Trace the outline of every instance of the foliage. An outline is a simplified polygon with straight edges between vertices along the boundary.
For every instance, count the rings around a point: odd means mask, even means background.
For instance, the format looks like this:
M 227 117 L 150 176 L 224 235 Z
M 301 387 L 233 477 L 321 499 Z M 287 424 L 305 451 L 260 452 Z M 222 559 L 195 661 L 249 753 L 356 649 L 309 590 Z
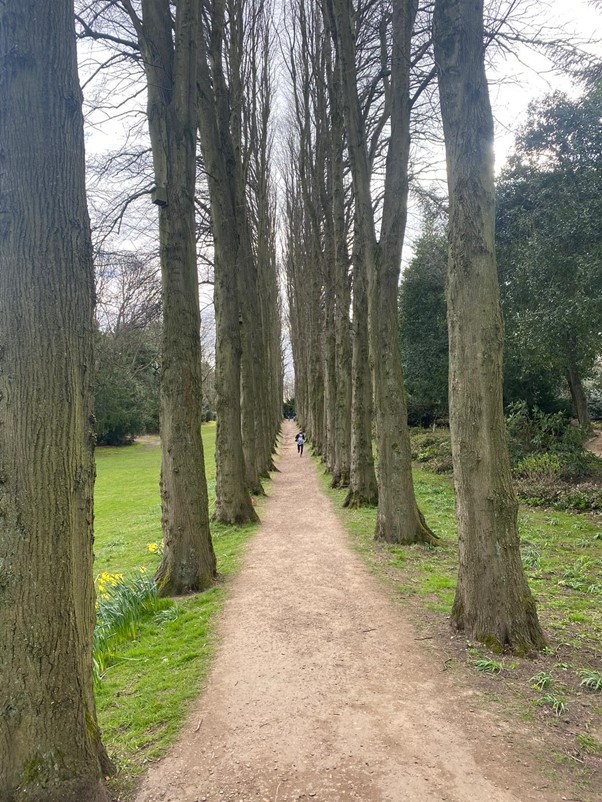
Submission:
M 453 468 L 451 450 L 451 444 L 449 436 L 449 429 L 439 428 L 432 431 L 424 431 L 420 429 L 411 429 L 412 459 L 422 463 L 428 464 L 429 469 L 437 473 L 451 473 Z
M 146 573 L 142 568 L 140 574 L 125 579 L 122 575 L 102 572 L 96 580 L 97 596 L 96 624 L 94 632 L 93 653 L 94 678 L 96 683 L 100 682 L 104 673 L 116 658 L 117 648 L 121 643 L 136 638 L 140 621 L 146 616 L 171 604 L 168 600 L 159 599 L 154 581 Z
M 531 677 L 529 681 L 532 688 L 539 690 L 543 690 L 551 686 L 553 682 L 550 674 L 546 672 L 542 671 Z
M 442 221 L 435 216 L 432 210 L 427 209 L 422 233 L 416 244 L 414 257 L 403 274 L 399 294 L 400 326 L 406 388 L 408 395 L 408 412 L 410 425 L 426 424 L 447 415 L 448 401 L 448 336 L 447 331 L 445 289 L 447 266 L 447 236 Z
M 580 685 L 594 691 L 602 692 L 602 672 L 589 669 L 584 669 L 579 672 L 582 677 Z
M 546 414 L 537 409 L 530 413 L 525 402 L 511 405 L 507 420 L 515 488 L 518 496 L 532 506 L 581 511 L 602 510 L 602 461 L 583 448 L 584 433 L 560 413 Z M 453 469 L 449 431 L 443 427 L 430 432 L 415 428 L 410 430 L 413 460 L 421 463 L 434 473 L 451 474 Z M 523 554 L 524 559 L 535 559 L 535 555 Z
M 475 661 L 474 665 L 477 671 L 485 673 L 496 674 L 501 672 L 504 667 L 502 663 L 492 659 L 484 658 Z
M 557 509 L 602 510 L 602 462 L 583 447 L 588 435 L 584 430 L 571 424 L 567 416 L 559 412 L 546 414 L 537 407 L 530 410 L 525 401 L 510 405 L 506 420 L 510 451 L 517 494 L 532 506 L 549 506 Z
M 108 332 L 96 332 L 95 412 L 97 440 L 99 444 L 114 445 L 131 442 L 135 436 L 150 432 L 157 432 L 159 425 L 159 360 L 158 331 L 156 327 L 149 329 L 128 331 L 115 334 Z
M 160 343 L 161 286 L 155 257 L 126 252 L 99 252 L 95 255 L 96 305 L 97 327 L 95 349 L 95 409 L 97 442 L 109 445 L 131 442 L 136 435 L 158 431 Z
M 566 701 L 564 698 L 550 694 L 544 694 L 537 702 L 538 705 L 545 705 L 551 707 L 555 715 L 559 717 L 568 711 Z
M 576 738 L 577 742 L 582 750 L 587 754 L 597 756 L 602 756 L 602 743 L 594 737 L 590 735 L 577 735 Z
M 295 408 L 295 398 L 287 398 L 283 403 L 283 408 L 282 413 L 284 418 L 293 419 L 296 413 Z
M 599 333 L 602 327 L 602 236 L 599 221 L 602 216 L 602 130 L 599 123 L 602 107 L 602 89 L 595 85 L 581 99 L 572 100 L 558 92 L 531 106 L 529 121 L 517 139 L 515 156 L 502 174 L 498 186 L 497 251 L 506 333 L 507 366 L 510 370 L 510 380 L 505 384 L 510 400 L 522 399 L 551 411 L 555 386 L 565 379 L 572 368 L 582 380 L 590 372 L 599 353 Z

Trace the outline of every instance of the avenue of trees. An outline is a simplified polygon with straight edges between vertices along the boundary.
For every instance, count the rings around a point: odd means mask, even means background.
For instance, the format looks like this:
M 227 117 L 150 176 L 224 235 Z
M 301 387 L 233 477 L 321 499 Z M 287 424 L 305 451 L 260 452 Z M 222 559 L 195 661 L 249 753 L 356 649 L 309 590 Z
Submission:
M 148 132 L 152 153 L 152 200 L 157 207 L 161 297 L 153 286 L 153 268 L 135 257 L 116 259 L 106 252 L 97 258 L 98 279 L 105 279 L 93 321 L 94 283 L 92 242 L 85 195 L 82 102 L 77 69 L 74 6 L 71 0 L 42 5 L 9 1 L 0 9 L 0 48 L 3 55 L 0 98 L 4 112 L 0 128 L 3 151 L 0 304 L 2 311 L 0 362 L 0 598 L 0 678 L 4 698 L 0 723 L 0 795 L 1 799 L 77 802 L 108 799 L 102 778 L 112 770 L 98 732 L 92 688 L 92 633 L 95 619 L 92 541 L 95 422 L 93 412 L 93 384 L 101 394 L 102 376 L 95 357 L 142 383 L 160 377 L 161 491 L 164 550 L 156 581 L 160 594 L 186 593 L 209 587 L 217 574 L 211 541 L 201 431 L 203 398 L 197 241 L 197 184 L 209 182 L 217 329 L 215 383 L 218 423 L 216 518 L 234 523 L 257 519 L 249 494 L 261 492 L 260 478 L 272 468 L 272 455 L 280 420 L 282 391 L 279 298 L 276 270 L 275 207 L 271 173 L 270 13 L 265 3 L 204 3 L 182 0 L 175 7 L 166 0 L 83 3 L 78 6 L 78 33 L 103 45 L 103 79 L 113 67 L 128 63 L 135 81 L 146 83 Z
M 0 140 L 2 144 L 0 206 L 0 681 L 0 798 L 9 802 L 101 802 L 109 798 L 102 779 L 113 770 L 98 730 L 92 686 L 94 441 L 94 385 L 104 432 L 111 432 L 111 404 L 120 385 L 125 405 L 139 394 L 148 398 L 144 428 L 160 427 L 163 555 L 155 580 L 162 596 L 204 591 L 216 579 L 201 431 L 204 375 L 199 290 L 201 265 L 210 267 L 215 312 L 216 520 L 233 525 L 258 519 L 252 500 L 271 470 L 283 406 L 282 341 L 278 261 L 284 263 L 298 418 L 337 486 L 348 488 L 347 506 L 378 505 L 375 537 L 389 543 L 438 543 L 414 498 L 404 369 L 420 363 L 402 343 L 398 291 L 410 189 L 416 171 L 411 144 L 445 138 L 450 220 L 432 223 L 415 258 L 432 264 L 430 314 L 440 325 L 446 314 L 436 292 L 446 268 L 448 334 L 431 337 L 439 357 L 449 340 L 449 395 L 439 372 L 432 402 L 449 408 L 460 553 L 459 581 L 451 621 L 471 639 L 526 655 L 546 644 L 522 568 L 503 412 L 503 330 L 498 270 L 510 336 L 520 341 L 530 323 L 534 366 L 563 329 L 571 332 L 554 356 L 554 369 L 565 376 L 580 420 L 585 424 L 582 382 L 597 355 L 590 328 L 600 297 L 585 299 L 584 282 L 590 282 L 599 207 L 599 163 L 588 165 L 599 144 L 596 84 L 579 106 L 559 97 L 536 112 L 500 185 L 500 265 L 496 263 L 492 116 L 486 79 L 484 43 L 499 37 L 516 3 L 493 3 L 487 21 L 482 0 L 288 0 L 279 37 L 275 36 L 272 0 L 80 0 L 7 0 L 0 5 Z M 92 238 L 86 200 L 82 103 L 76 56 L 76 37 L 94 43 L 96 64 L 85 85 L 91 93 L 95 80 L 146 100 L 139 142 L 111 158 L 111 164 L 136 164 L 139 186 L 119 209 L 120 220 L 134 202 L 155 206 L 147 221 L 159 256 L 117 252 L 102 240 L 96 247 L 96 313 Z M 559 218 L 551 196 L 564 192 L 564 206 L 587 203 L 588 223 L 577 230 L 574 217 Z M 288 92 L 275 149 L 276 61 L 286 73 Z M 545 280 L 544 309 L 532 310 L 533 285 Z M 558 278 L 563 264 L 571 266 L 568 288 Z M 576 129 L 579 108 L 589 122 Z M 541 278 L 546 265 L 558 279 Z

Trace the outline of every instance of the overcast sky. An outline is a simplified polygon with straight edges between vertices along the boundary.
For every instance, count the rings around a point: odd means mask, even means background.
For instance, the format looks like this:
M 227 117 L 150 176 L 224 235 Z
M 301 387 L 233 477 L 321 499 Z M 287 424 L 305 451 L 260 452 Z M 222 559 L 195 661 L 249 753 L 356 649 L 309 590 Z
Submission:
M 496 164 L 498 169 L 502 166 L 513 145 L 515 130 L 524 121 L 529 102 L 556 89 L 574 93 L 581 89 L 571 84 L 568 78 L 551 74 L 549 65 L 544 58 L 524 52 L 521 60 L 511 57 L 499 65 L 494 74 L 490 73 L 492 104 L 496 118 Z M 560 25 L 577 41 L 589 41 L 584 48 L 602 57 L 602 10 L 597 10 L 585 0 L 536 0 L 532 4 L 543 25 L 555 26 Z M 503 74 L 510 80 L 505 83 L 496 83 Z

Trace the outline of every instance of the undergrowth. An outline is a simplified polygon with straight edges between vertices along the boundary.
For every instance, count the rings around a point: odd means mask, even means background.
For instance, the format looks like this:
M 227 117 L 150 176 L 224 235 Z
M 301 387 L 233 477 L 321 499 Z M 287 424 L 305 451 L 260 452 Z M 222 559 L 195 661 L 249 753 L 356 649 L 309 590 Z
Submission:
M 588 434 L 572 424 L 562 413 L 546 414 L 537 409 L 529 411 L 524 403 L 516 403 L 508 411 L 506 421 L 509 448 L 515 489 L 519 498 L 531 506 L 573 511 L 602 511 L 602 461 L 584 448 Z M 449 430 L 444 427 L 435 430 L 411 429 L 412 458 L 434 473 L 452 474 L 452 463 Z

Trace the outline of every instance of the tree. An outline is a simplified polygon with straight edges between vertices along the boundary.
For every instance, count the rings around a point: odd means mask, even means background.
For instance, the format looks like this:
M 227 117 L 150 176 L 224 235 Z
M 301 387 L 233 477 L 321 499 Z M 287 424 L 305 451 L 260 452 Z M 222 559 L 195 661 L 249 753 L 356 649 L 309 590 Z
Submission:
M 159 397 L 161 284 L 155 259 L 128 252 L 107 253 L 101 252 L 95 255 L 96 301 L 96 319 L 97 323 L 94 394 L 97 443 L 114 445 L 129 442 L 138 434 L 159 431 Z
M 500 651 L 507 647 L 523 654 L 542 647 L 545 641 L 521 562 L 517 522 L 518 507 L 512 487 L 502 405 L 502 365 L 503 333 L 495 259 L 494 228 L 493 124 L 483 58 L 483 0 L 435 0 L 434 39 L 447 161 L 450 213 L 449 229 L 448 318 L 450 349 L 450 423 L 456 497 L 459 549 L 459 579 L 452 611 L 452 623 L 470 637 Z
M 602 328 L 602 236 L 599 229 L 602 212 L 602 134 L 600 128 L 602 109 L 602 84 L 595 82 L 580 99 L 572 100 L 558 92 L 531 106 L 529 120 L 517 139 L 516 152 L 498 184 L 498 231 L 499 267 L 503 306 L 508 334 L 530 372 L 553 371 L 559 380 L 566 379 L 579 423 L 587 429 L 590 425 L 583 380 L 592 369 L 600 350 L 600 332 Z
M 202 17 L 199 56 L 198 99 L 200 142 L 209 185 L 215 256 L 215 274 L 214 297 L 217 333 L 215 386 L 217 395 L 216 475 L 216 497 L 215 518 L 219 521 L 238 524 L 258 520 L 248 491 L 261 492 L 254 448 L 249 453 L 249 473 L 246 469 L 241 424 L 241 377 L 242 355 L 241 322 L 250 323 L 242 318 L 240 295 L 239 268 L 242 262 L 251 258 L 249 236 L 244 201 L 240 194 L 241 178 L 239 174 L 240 167 L 230 126 L 233 113 L 224 68 L 224 48 L 226 0 L 218 0 Z M 254 387 L 246 371 L 243 389 L 252 395 Z M 252 419 L 244 418 L 253 431 L 247 431 L 254 447 L 255 433 Z
M 95 615 L 92 569 L 93 525 L 94 438 L 92 416 L 93 338 L 93 275 L 91 237 L 85 196 L 83 126 L 75 47 L 73 2 L 64 0 L 43 4 L 30 0 L 9 0 L 0 6 L 0 51 L 3 55 L 0 85 L 2 159 L 0 251 L 0 638 L 0 686 L 2 695 L 0 723 L 0 798 L 14 802 L 101 802 L 109 799 L 102 780 L 110 765 L 100 741 L 92 685 L 92 637 Z
M 196 251 L 194 191 L 196 171 L 197 92 L 197 45 L 199 29 L 199 9 L 195 0 L 182 0 L 177 5 L 173 27 L 169 0 L 141 0 L 142 20 L 138 16 L 129 0 L 122 1 L 137 35 L 147 80 L 147 113 L 156 186 L 152 197 L 159 209 L 159 232 L 163 295 L 161 386 L 161 433 L 162 455 L 161 478 L 162 520 L 165 548 L 156 578 L 161 595 L 172 595 L 205 589 L 211 585 L 216 573 L 216 563 L 209 530 L 208 503 L 202 441 L 200 432 L 202 413 L 200 323 Z
M 95 355 L 94 414 L 96 425 L 97 444 L 116 445 L 132 442 L 135 437 L 142 434 L 159 432 L 159 372 L 160 358 L 159 345 L 160 333 L 158 325 L 150 328 L 123 331 L 117 334 L 97 330 L 95 337 Z
M 437 539 L 426 523 L 416 504 L 411 471 L 411 453 L 401 357 L 397 297 L 402 248 L 407 217 L 408 169 L 410 142 L 410 74 L 412 33 L 417 12 L 417 3 L 412 0 L 396 0 L 392 7 L 391 21 L 389 106 L 390 134 L 386 158 L 380 237 L 377 238 L 371 183 L 371 161 L 365 122 L 360 103 L 356 57 L 356 43 L 352 26 L 353 8 L 349 0 L 331 0 L 332 27 L 340 68 L 347 137 L 356 210 L 356 234 L 360 240 L 357 246 L 368 282 L 370 356 L 375 402 L 379 489 L 376 537 L 385 541 L 401 543 L 424 542 L 435 543 Z
M 447 235 L 442 223 L 434 215 L 433 209 L 426 209 L 422 234 L 417 242 L 414 257 L 402 275 L 399 296 L 401 338 L 410 422 L 416 425 L 425 419 L 432 420 L 448 414 L 448 344 L 445 290 L 447 266 Z

